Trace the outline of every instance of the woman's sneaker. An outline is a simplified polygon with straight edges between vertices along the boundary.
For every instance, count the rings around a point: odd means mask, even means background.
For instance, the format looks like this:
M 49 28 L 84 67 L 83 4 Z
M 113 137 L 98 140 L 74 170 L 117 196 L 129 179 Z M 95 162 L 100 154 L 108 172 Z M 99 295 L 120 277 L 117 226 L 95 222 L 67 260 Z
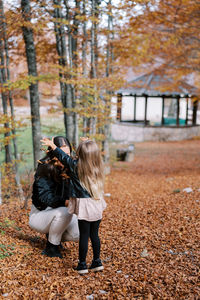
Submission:
M 76 270 L 79 274 L 87 274 L 88 273 L 88 269 L 86 263 L 87 262 L 79 262 L 77 267 Z
M 97 260 L 93 260 L 91 266 L 88 268 L 92 271 L 96 271 L 94 272 L 99 271 L 100 271 L 104 269 L 103 265 L 102 264 L 101 259 L 95 259 Z

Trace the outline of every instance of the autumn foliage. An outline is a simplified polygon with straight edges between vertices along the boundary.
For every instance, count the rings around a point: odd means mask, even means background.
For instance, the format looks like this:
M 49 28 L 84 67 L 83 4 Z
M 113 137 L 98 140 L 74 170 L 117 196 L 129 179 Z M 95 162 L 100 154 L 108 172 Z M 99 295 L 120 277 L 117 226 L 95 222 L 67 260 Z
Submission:
M 199 28 L 199 19 L 200 5 L 199 1 L 191 0 L 176 1 L 172 0 L 157 1 L 153 0 L 141 0 L 137 1 L 123 1 L 121 5 L 121 18 L 123 22 L 119 23 L 118 28 L 119 36 L 115 50 L 119 58 L 119 64 L 132 68 L 136 72 L 145 72 L 156 69 L 163 75 L 165 73 L 174 79 L 174 86 L 178 85 L 179 79 L 184 79 L 191 80 L 191 74 L 193 74 L 193 84 L 199 88 L 199 63 L 200 59 Z

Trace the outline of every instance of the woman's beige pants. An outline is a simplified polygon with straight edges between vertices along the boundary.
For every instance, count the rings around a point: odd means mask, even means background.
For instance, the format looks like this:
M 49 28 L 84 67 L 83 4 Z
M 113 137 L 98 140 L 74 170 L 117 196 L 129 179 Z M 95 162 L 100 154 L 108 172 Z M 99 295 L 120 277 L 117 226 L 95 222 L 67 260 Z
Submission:
M 32 205 L 30 214 L 29 219 L 29 223 L 30 227 L 38 232 L 48 234 L 48 238 L 49 242 L 55 245 L 59 245 L 61 241 L 79 241 L 79 236 L 78 221 L 76 215 L 68 214 L 68 208 L 64 207 L 54 208 L 48 207 L 44 210 L 40 211 L 33 205 Z

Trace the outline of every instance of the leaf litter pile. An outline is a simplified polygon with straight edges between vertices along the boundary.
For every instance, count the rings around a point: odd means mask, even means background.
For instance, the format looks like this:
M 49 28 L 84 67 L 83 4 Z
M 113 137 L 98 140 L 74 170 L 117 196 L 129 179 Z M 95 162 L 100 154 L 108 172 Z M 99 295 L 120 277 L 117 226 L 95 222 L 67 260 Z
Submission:
M 45 245 L 45 236 L 33 231 L 28 227 L 28 216 L 30 209 L 31 201 L 29 201 L 29 211 L 21 209 L 21 205 L 17 199 L 10 200 L 1 206 L 0 223 L 0 299 L 150 299 L 199 299 L 200 292 L 199 279 L 200 223 L 199 219 L 200 195 L 200 141 L 196 140 L 177 142 L 160 142 L 137 143 L 134 162 L 113 162 L 111 174 L 107 177 L 105 191 L 108 195 L 106 198 L 108 206 L 105 212 L 100 231 L 101 241 L 101 256 L 105 268 L 103 272 L 91 273 L 81 277 L 72 268 L 77 265 L 78 243 L 70 242 L 64 244 L 63 259 L 43 257 L 41 252 Z M 87 259 L 90 264 L 92 257 L 92 253 L 90 244 Z

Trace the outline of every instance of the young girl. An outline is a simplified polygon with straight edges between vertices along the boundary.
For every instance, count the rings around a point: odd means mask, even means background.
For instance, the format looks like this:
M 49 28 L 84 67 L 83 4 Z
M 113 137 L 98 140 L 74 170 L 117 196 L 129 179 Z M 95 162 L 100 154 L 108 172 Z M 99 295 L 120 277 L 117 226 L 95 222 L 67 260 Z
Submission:
M 93 253 L 93 260 L 89 269 L 95 271 L 103 270 L 103 266 L 100 257 L 100 240 L 98 235 L 99 227 L 102 217 L 102 213 L 106 206 L 103 196 L 103 166 L 100 151 L 96 143 L 90 140 L 86 140 L 81 142 L 77 150 L 77 159 L 74 160 L 60 149 L 49 139 L 44 139 L 40 141 L 44 144 L 43 145 L 51 147 L 54 155 L 58 158 L 61 163 L 68 167 L 70 179 L 70 199 L 68 208 L 70 213 L 74 213 L 77 214 L 80 234 L 79 245 L 79 262 L 76 270 L 81 274 L 89 273 L 86 263 L 86 259 L 88 248 L 88 239 L 91 238 Z

